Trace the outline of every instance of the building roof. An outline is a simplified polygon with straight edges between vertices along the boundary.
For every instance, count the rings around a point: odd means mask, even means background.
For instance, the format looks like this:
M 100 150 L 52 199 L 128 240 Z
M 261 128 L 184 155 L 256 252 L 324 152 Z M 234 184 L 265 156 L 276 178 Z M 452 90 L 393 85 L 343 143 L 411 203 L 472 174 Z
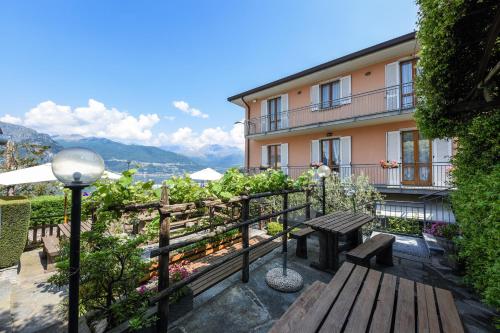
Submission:
M 320 71 L 355 59 L 396 45 L 410 41 L 415 39 L 416 32 L 412 32 L 389 40 L 349 54 L 299 72 L 254 88 L 229 97 L 227 100 L 231 102 L 251 94 L 265 90 L 270 88 Z

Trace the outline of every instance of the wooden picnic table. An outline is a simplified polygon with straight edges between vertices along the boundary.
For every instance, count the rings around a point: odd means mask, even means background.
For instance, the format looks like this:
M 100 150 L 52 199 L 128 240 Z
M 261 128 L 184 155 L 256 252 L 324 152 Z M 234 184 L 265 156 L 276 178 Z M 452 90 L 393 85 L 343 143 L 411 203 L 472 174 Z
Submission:
M 58 224 L 58 228 L 63 236 L 70 238 L 71 234 L 71 224 L 69 223 L 65 223 L 61 224 Z M 81 222 L 81 232 L 91 231 L 91 223 L 86 221 L 82 221 L 84 222 Z
M 367 223 L 373 221 L 373 217 L 363 213 L 356 213 L 349 211 L 340 211 L 329 214 L 306 221 L 303 224 L 307 225 L 319 232 L 319 241 L 320 245 L 319 262 L 310 264 L 316 268 L 328 271 L 334 271 L 338 268 L 339 260 L 339 236 L 344 235 L 348 235 L 348 239 L 351 247 L 354 247 L 362 243 L 361 227 Z
M 407 333 L 417 332 L 441 332 L 460 333 L 464 331 L 453 297 L 450 291 L 402 278 L 375 270 L 345 262 L 327 285 L 307 289 L 276 323 L 269 332 L 273 333 L 299 332 L 303 333 L 314 332 L 401 332 Z M 315 294 L 310 301 L 305 293 Z

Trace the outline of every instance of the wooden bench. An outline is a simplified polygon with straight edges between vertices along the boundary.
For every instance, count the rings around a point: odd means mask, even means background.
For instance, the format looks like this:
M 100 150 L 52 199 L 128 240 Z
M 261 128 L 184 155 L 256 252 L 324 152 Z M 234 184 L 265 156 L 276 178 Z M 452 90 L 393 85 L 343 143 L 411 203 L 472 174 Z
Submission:
M 318 281 L 316 281 L 301 293 L 301 294 L 287 310 L 278 321 L 274 324 L 272 328 L 268 333 L 284 333 L 293 332 L 292 328 L 297 325 L 300 320 L 302 320 L 307 311 L 314 303 L 318 299 L 320 295 L 326 287 L 325 283 Z
M 402 278 L 365 267 L 345 262 L 336 273 L 330 282 L 320 292 L 313 304 L 309 304 L 304 313 L 303 307 L 295 303 L 303 302 L 307 295 L 301 295 L 283 316 L 290 318 L 298 317 L 298 320 L 291 319 L 285 329 L 280 330 L 283 324 L 281 319 L 276 322 L 270 332 L 298 332 L 302 333 L 325 332 L 398 332 L 412 333 L 417 332 L 430 332 L 463 333 L 464 331 L 459 314 L 450 291 Z M 303 294 L 314 292 L 307 289 Z
M 297 240 L 296 251 L 296 255 L 297 257 L 307 259 L 307 237 L 314 232 L 316 231 L 310 227 L 305 227 L 307 228 L 298 229 L 300 230 L 290 232 L 290 237 Z
M 362 244 L 358 246 L 346 254 L 346 260 L 356 264 L 360 264 L 369 267 L 370 259 L 374 256 L 376 256 L 376 263 L 392 266 L 393 265 L 392 250 L 392 246 L 395 240 L 395 236 L 390 235 L 386 234 L 377 234 Z
M 243 263 L 243 256 L 238 256 L 219 267 L 205 274 L 188 285 L 193 291 L 194 296 L 196 296 L 235 273 L 241 271 Z M 275 240 L 254 249 L 250 251 L 249 259 L 251 263 L 265 255 L 281 245 L 282 244 L 280 240 Z M 195 261 L 194 264 L 198 262 L 202 264 L 201 266 L 194 265 L 194 268 L 202 270 L 204 266 L 215 264 L 224 256 L 219 255 L 219 251 Z M 242 244 L 240 243 L 230 247 L 230 248 L 220 251 L 227 255 L 242 248 Z M 264 239 L 258 236 L 250 239 L 250 246 Z
M 46 237 L 42 237 L 43 247 L 43 252 L 45 253 L 47 260 L 47 269 L 49 269 L 49 265 L 51 268 L 55 262 L 56 257 L 59 255 L 60 248 L 59 243 L 59 239 L 55 236 L 44 236 Z

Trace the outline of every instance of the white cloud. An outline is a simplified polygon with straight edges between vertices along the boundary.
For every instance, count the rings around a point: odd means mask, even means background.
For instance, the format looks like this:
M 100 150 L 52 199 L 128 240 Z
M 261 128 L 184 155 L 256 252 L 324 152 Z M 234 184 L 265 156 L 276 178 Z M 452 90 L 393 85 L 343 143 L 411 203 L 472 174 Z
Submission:
M 105 137 L 111 139 L 115 139 L 126 142 L 138 141 L 147 142 L 153 138 L 152 128 L 160 121 L 160 117 L 156 114 L 141 114 L 137 117 L 131 115 L 126 112 L 122 112 L 114 108 L 107 108 L 103 103 L 90 99 L 87 106 L 83 107 L 78 107 L 73 109 L 69 106 L 58 105 L 51 101 L 42 102 L 25 114 L 23 125 L 53 135 L 64 135 L 75 134 L 86 136 Z
M 172 121 L 176 119 L 176 117 L 174 116 L 165 116 L 163 117 L 165 120 Z
M 235 147 L 243 150 L 245 142 L 244 137 L 244 127 L 240 124 L 234 124 L 231 130 L 227 131 L 220 127 L 211 128 L 207 128 L 200 132 L 196 132 L 189 127 L 184 127 L 180 128 L 174 132 L 169 134 L 161 132 L 154 144 L 167 147 L 172 146 L 181 146 L 191 153 L 203 153 L 203 148 L 209 145 L 219 145 Z
M 13 124 L 18 125 L 22 124 L 22 119 L 18 117 L 12 116 L 8 114 L 7 114 L 4 116 L 0 117 L 0 121 L 7 123 L 9 123 Z
M 190 107 L 188 103 L 184 101 L 173 101 L 172 104 L 173 106 L 181 111 L 190 115 L 194 117 L 204 118 L 205 119 L 209 117 L 208 114 L 203 113 L 198 109 Z

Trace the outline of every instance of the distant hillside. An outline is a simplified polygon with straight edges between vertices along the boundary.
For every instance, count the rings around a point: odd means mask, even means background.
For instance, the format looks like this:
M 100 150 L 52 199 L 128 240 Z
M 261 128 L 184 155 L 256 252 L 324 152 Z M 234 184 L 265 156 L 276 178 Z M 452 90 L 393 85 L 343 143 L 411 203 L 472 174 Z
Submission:
M 10 123 L 0 122 L 0 127 L 5 135 L 9 136 L 14 142 L 19 143 L 29 143 L 41 145 L 50 147 L 48 151 L 46 156 L 44 157 L 44 161 L 50 161 L 53 155 L 63 149 L 63 147 L 53 139 L 50 135 L 38 132 L 32 129 L 23 126 L 11 124 Z
M 205 166 L 199 164 L 187 157 L 179 154 L 161 149 L 156 147 L 131 144 L 129 145 L 102 138 L 82 138 L 81 137 L 55 137 L 56 141 L 63 147 L 82 147 L 92 149 L 101 155 L 105 161 L 107 168 L 116 172 L 120 172 L 127 169 L 130 163 L 131 168 L 139 168 L 137 178 L 146 180 L 151 179 L 159 182 L 174 175 L 180 175 L 193 172 L 203 168 Z

